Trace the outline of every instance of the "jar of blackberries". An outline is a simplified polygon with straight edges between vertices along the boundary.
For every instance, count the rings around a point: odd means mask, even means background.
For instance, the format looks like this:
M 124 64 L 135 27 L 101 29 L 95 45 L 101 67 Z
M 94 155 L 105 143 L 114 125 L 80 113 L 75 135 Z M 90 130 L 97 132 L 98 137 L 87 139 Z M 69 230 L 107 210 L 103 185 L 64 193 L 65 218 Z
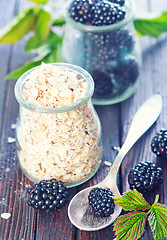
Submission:
M 136 90 L 139 84 L 140 75 L 141 55 L 138 39 L 133 23 L 134 11 L 135 9 L 133 1 L 128 0 L 73 0 L 68 2 L 66 10 L 66 26 L 62 53 L 64 61 L 77 65 L 87 70 L 93 77 L 95 84 L 95 91 L 92 99 L 94 104 L 101 105 L 105 105 L 117 103 L 123 101 L 131 96 Z

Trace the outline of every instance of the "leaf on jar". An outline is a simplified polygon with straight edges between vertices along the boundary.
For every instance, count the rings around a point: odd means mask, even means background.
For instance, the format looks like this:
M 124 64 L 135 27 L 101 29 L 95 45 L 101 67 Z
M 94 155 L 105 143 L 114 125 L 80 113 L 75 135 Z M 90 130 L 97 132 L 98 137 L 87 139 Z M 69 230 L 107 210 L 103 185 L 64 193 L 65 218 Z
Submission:
M 15 17 L 14 17 L 12 21 L 10 22 L 4 27 L 0 30 L 0 44 L 9 43 L 9 44 L 13 44 L 17 42 L 19 40 L 26 34 L 32 30 L 34 25 L 35 17 L 34 9 L 33 8 L 29 8 L 21 12 Z
M 34 2 L 38 4 L 43 4 L 48 2 L 48 0 L 28 0 Z
M 144 36 L 148 36 L 156 38 L 160 36 L 163 33 L 167 31 L 167 12 L 163 12 L 160 16 L 154 18 L 150 18 L 150 17 L 148 13 L 145 17 L 139 18 L 138 16 L 138 18 L 134 20 L 134 25 L 137 32 L 140 37 Z
M 36 38 L 36 42 L 40 44 L 41 43 L 42 43 L 48 39 L 51 27 L 51 17 L 50 13 L 44 10 L 45 9 L 40 9 L 38 13 L 36 24 L 34 30 L 35 35 L 33 36 Z

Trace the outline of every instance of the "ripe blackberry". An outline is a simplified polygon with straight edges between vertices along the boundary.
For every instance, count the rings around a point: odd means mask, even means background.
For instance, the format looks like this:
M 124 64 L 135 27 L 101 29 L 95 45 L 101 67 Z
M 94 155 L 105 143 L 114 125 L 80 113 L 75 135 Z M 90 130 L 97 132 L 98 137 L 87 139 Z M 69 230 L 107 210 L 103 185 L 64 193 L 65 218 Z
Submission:
M 156 134 L 152 140 L 151 144 L 151 148 L 154 153 L 158 156 L 167 158 L 167 130 L 162 129 L 159 133 L 156 133 Z
M 133 50 L 134 46 L 134 39 L 132 35 L 132 33 L 125 29 L 120 29 L 122 30 L 116 30 L 112 32 L 112 38 L 114 42 L 115 47 L 121 51 L 123 55 L 124 54 L 127 54 L 127 52 L 131 52 Z
M 117 23 L 118 22 L 125 18 L 125 12 L 122 7 L 116 4 L 104 0 L 96 3 L 95 3 L 93 7 L 92 6 L 93 13 L 91 21 L 92 22 L 88 23 L 94 26 L 104 26 Z
M 133 84 L 139 75 L 139 66 L 135 58 L 128 58 L 127 60 L 123 61 L 119 61 L 118 64 L 117 68 L 115 69 L 114 74 L 115 79 L 118 84 L 122 84 L 124 87 L 125 83 L 127 85 L 129 82 L 129 85 Z
M 108 0 L 108 1 L 121 5 L 119 6 L 123 6 L 125 2 L 125 0 Z
M 75 0 L 70 4 L 69 11 L 68 9 L 70 17 L 74 19 L 76 21 L 84 24 L 88 24 L 90 21 L 92 13 L 92 9 L 93 3 L 91 0 Z
M 88 25 L 99 26 L 103 26 L 113 24 L 122 20 L 125 16 L 125 11 L 121 5 L 119 4 L 114 3 L 107 0 L 75 0 L 70 4 L 69 11 L 69 16 L 75 20 L 75 21 Z
M 91 74 L 94 80 L 95 84 L 95 89 L 94 94 L 96 97 L 100 96 L 104 96 L 104 97 L 111 93 L 113 86 L 112 82 L 111 81 L 110 75 L 109 75 L 106 73 L 100 71 L 96 69 L 97 70 L 92 71 Z
M 33 184 L 32 187 L 28 188 L 27 190 L 29 194 L 28 203 L 28 205 L 32 207 L 37 210 L 53 210 L 58 209 L 62 207 L 67 203 L 68 199 L 68 194 L 67 189 L 61 181 L 57 181 L 56 179 L 53 179 L 49 180 L 43 180 L 38 183 Z
M 115 44 L 115 40 L 112 33 L 108 32 L 100 33 L 102 32 L 96 33 L 92 32 L 88 32 L 85 37 L 85 41 L 90 54 L 90 56 L 89 54 L 91 60 L 89 64 L 90 66 L 92 63 L 92 56 L 96 56 L 94 57 L 101 61 L 99 62 L 104 62 L 104 66 L 106 62 L 106 60 L 110 59 L 111 60 L 115 60 L 119 58 L 120 51 L 119 50 Z
M 162 170 L 160 167 L 156 167 L 155 164 L 154 164 L 150 162 L 147 162 L 143 163 L 139 163 L 134 167 L 136 168 L 131 169 L 128 176 L 128 180 L 130 187 L 130 189 L 137 189 L 138 191 L 143 193 L 151 190 L 156 187 L 160 184 L 162 183 Z
M 120 77 L 119 65 L 123 66 L 122 65 L 122 61 L 121 60 L 127 53 L 132 51 L 134 46 L 134 40 L 131 33 L 127 30 L 123 29 L 124 30 L 116 30 L 109 32 L 98 32 L 100 33 L 89 32 L 85 33 L 84 36 L 83 40 L 85 44 L 84 52 L 85 54 L 86 61 L 86 65 L 82 65 L 86 67 L 89 72 L 95 71 L 95 69 L 103 69 L 103 72 L 108 72 L 112 74 L 114 69 L 117 65 L 119 71 L 115 71 L 117 74 L 119 79 Z M 125 64 L 128 64 L 127 60 Z M 132 69 L 134 65 L 135 64 L 133 64 Z M 76 46 L 75 49 L 76 51 Z M 79 55 L 78 53 L 77 56 Z M 110 83 L 111 85 L 111 80 Z
M 88 197 L 89 203 L 92 209 L 95 214 L 101 217 L 108 217 L 112 214 L 114 213 L 115 204 L 113 199 L 112 197 L 113 195 L 111 191 L 107 189 L 104 188 L 100 188 L 96 187 L 91 190 Z

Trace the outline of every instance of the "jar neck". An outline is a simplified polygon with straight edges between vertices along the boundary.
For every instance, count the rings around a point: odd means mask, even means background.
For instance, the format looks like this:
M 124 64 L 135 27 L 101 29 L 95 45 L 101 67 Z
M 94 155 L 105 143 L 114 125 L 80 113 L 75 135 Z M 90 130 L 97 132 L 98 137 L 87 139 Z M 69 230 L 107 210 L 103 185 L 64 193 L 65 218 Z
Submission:
M 29 78 L 30 72 L 32 75 L 32 73 L 35 69 L 41 67 L 39 66 L 34 68 L 28 71 L 21 76 L 16 82 L 14 92 L 15 90 L 15 96 L 17 100 L 21 106 L 27 109 L 35 112 L 52 113 L 58 113 L 67 112 L 78 108 L 82 106 L 89 101 L 89 100 L 93 94 L 94 90 L 94 82 L 91 76 L 87 71 L 82 68 L 71 64 L 61 63 L 53 63 L 50 65 L 52 65 L 56 67 L 63 67 L 71 71 L 75 72 L 87 82 L 87 91 L 84 97 L 81 99 L 71 104 L 64 106 L 53 108 L 47 107 L 43 107 L 35 105 L 27 101 L 23 95 L 23 91 L 24 85 Z
M 67 24 L 69 24 L 74 28 L 80 31 L 87 32 L 105 32 L 119 29 L 123 27 L 129 23 L 133 19 L 135 11 L 135 6 L 134 1 L 130 0 L 126 0 L 125 3 L 124 7 L 126 12 L 125 18 L 119 22 L 117 22 L 117 23 L 105 26 L 90 26 L 77 22 L 70 17 L 68 12 L 68 8 L 71 2 L 71 0 L 67 2 L 66 13 L 66 20 Z

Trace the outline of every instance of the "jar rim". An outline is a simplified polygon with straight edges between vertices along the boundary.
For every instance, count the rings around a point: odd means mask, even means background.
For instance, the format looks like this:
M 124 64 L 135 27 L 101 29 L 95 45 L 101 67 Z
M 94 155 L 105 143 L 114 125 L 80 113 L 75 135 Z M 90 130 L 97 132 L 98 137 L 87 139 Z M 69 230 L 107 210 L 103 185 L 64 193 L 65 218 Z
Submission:
M 130 0 L 126 0 L 125 3 L 124 7 L 126 11 L 126 14 L 124 19 L 114 24 L 112 24 L 104 26 L 91 26 L 77 22 L 69 16 L 68 12 L 68 8 L 72 0 L 68 0 L 67 2 L 66 9 L 66 19 L 67 23 L 69 23 L 75 28 L 81 31 L 86 32 L 88 31 L 93 32 L 99 32 L 110 31 L 115 30 L 121 28 L 131 21 L 133 19 L 135 11 L 135 6 L 134 2 Z
M 27 78 L 30 73 L 36 69 L 40 67 L 40 65 L 29 70 L 24 73 L 16 82 L 14 90 L 15 96 L 18 102 L 24 107 L 29 110 L 37 112 L 50 113 L 60 113 L 70 111 L 80 107 L 84 105 L 90 99 L 93 94 L 94 90 L 94 82 L 92 77 L 87 71 L 82 68 L 78 66 L 66 63 L 48 63 L 45 65 L 52 65 L 57 66 L 64 67 L 72 71 L 78 72 L 87 82 L 88 84 L 87 91 L 84 97 L 75 102 L 71 104 L 59 107 L 54 108 L 48 107 L 43 107 L 35 105 L 27 101 L 24 97 L 22 93 L 22 90 L 24 85 L 28 78 Z

